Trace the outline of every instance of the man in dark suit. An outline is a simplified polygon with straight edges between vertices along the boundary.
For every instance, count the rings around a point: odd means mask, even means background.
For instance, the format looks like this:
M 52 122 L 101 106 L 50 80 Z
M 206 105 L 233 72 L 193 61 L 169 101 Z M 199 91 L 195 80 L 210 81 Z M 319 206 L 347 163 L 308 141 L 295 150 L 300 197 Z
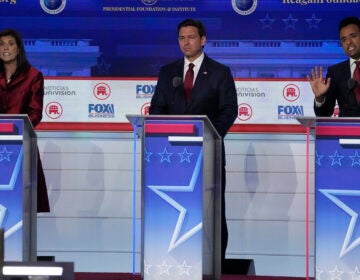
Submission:
M 338 29 L 341 44 L 345 53 L 349 58 L 349 59 L 329 67 L 325 81 L 323 78 L 322 67 L 312 69 L 311 76 L 307 76 L 315 96 L 314 105 L 314 111 L 316 116 L 329 116 L 333 115 L 334 109 L 337 101 L 339 108 L 339 117 L 360 117 L 360 103 L 356 99 L 355 92 L 360 90 L 360 81 L 357 81 L 356 74 L 354 75 L 356 67 L 359 67 L 360 53 L 360 20 L 356 17 L 346 17 L 340 21 Z
M 204 46 L 206 42 L 206 31 L 204 26 L 201 21 L 190 19 L 186 19 L 178 25 L 178 42 L 184 57 L 161 68 L 159 75 L 155 93 L 151 101 L 149 112 L 151 114 L 188 115 L 206 115 L 212 123 L 223 140 L 238 114 L 237 95 L 234 80 L 228 67 L 215 61 L 207 56 L 203 51 Z M 222 256 L 222 265 L 225 258 L 225 253 L 228 240 L 228 233 L 225 214 L 225 158 L 224 145 L 223 143 L 222 160 L 222 242 L 221 246 Z M 192 88 L 188 84 L 186 74 L 191 63 L 193 67 L 193 77 Z

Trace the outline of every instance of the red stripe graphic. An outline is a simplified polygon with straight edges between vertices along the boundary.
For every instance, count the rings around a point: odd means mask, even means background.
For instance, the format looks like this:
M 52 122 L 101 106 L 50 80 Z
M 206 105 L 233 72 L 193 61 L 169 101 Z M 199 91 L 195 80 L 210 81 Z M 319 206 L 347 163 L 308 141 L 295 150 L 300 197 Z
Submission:
M 165 134 L 170 134 L 185 135 L 194 134 L 195 130 L 195 126 L 192 124 L 146 124 L 145 127 L 145 133 L 150 134 L 148 133 Z
M 360 136 L 360 126 L 317 126 L 316 129 L 316 135 L 319 136 Z
M 0 123 L 0 133 L 12 133 L 16 132 L 14 130 L 14 124 L 12 123 Z

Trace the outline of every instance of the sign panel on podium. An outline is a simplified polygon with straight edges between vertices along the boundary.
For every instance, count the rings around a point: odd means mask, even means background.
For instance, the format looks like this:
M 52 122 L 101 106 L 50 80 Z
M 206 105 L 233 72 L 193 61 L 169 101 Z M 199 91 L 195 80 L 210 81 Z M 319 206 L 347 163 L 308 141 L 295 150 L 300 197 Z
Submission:
M 36 206 L 37 164 L 37 148 L 36 135 L 30 122 L 27 115 L 0 115 L 0 216 L 0 228 L 4 228 L 4 257 L 5 261 L 31 261 L 36 260 Z
M 360 277 L 360 268 L 359 264 L 360 254 L 360 221 L 358 217 L 360 209 L 360 118 L 324 118 L 299 118 L 300 122 L 315 136 L 315 149 L 313 157 L 315 168 L 315 249 L 316 279 L 356 279 Z
M 134 131 L 142 138 L 142 185 L 142 273 L 143 279 L 189 279 L 198 280 L 206 278 L 213 279 L 220 279 L 220 230 L 221 192 L 220 187 L 221 165 L 221 139 L 209 120 L 206 116 L 149 116 L 127 115 L 134 127 Z

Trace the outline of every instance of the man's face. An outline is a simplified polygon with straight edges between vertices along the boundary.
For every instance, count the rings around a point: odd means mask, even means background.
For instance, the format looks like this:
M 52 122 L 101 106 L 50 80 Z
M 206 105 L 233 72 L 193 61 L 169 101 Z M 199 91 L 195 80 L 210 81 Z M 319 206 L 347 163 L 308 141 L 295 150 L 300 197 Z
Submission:
M 180 48 L 184 55 L 189 61 L 193 61 L 200 56 L 203 51 L 202 49 L 206 41 L 206 36 L 200 37 L 197 28 L 192 26 L 186 26 L 188 27 L 183 27 L 179 29 L 178 39 Z
M 340 41 L 343 49 L 346 55 L 356 60 L 360 58 L 360 30 L 358 26 L 354 24 L 351 24 L 344 27 L 340 30 Z

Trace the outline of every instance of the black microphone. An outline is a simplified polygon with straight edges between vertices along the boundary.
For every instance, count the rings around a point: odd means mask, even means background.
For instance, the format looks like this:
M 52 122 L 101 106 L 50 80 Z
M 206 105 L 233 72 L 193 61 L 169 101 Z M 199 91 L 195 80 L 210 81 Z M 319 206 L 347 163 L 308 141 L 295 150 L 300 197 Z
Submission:
M 177 76 L 173 78 L 172 83 L 174 88 L 176 88 L 182 84 L 182 78 Z
M 355 79 L 351 78 L 350 78 L 347 83 L 348 88 L 351 92 L 358 84 L 358 83 Z

